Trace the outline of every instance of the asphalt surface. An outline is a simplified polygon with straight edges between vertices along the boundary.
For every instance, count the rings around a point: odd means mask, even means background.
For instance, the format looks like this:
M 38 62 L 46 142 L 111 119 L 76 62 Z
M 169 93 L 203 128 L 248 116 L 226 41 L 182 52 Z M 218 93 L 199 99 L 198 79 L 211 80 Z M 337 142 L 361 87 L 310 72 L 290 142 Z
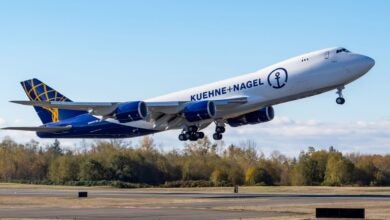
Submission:
M 168 219 L 234 219 L 264 217 L 278 217 L 299 214 L 291 210 L 285 212 L 269 211 L 251 211 L 242 209 L 243 206 L 249 206 L 253 205 L 260 206 L 299 204 L 314 204 L 331 203 L 340 204 L 361 201 L 390 201 L 390 195 L 355 195 L 306 194 L 277 194 L 243 193 L 238 194 L 228 193 L 197 193 L 175 192 L 136 192 L 129 190 L 88 190 L 90 198 L 80 199 L 84 201 L 93 198 L 100 198 L 105 199 L 109 198 L 116 199 L 136 199 L 150 201 L 155 198 L 158 199 L 198 201 L 194 202 L 156 203 L 152 204 L 132 205 L 116 207 L 109 206 L 95 207 L 67 207 L 60 204 L 56 207 L 18 206 L 9 201 L 13 206 L 7 207 L 6 204 L 0 204 L 0 218 L 28 218 L 51 219 L 128 219 L 159 220 Z M 68 199 L 78 201 L 77 196 L 78 191 L 73 190 L 33 189 L 0 189 L 0 197 L 8 198 L 27 197 L 30 199 L 51 198 Z M 223 210 L 226 207 L 234 207 L 234 209 L 229 211 Z
M 213 199 L 236 198 L 374 198 L 372 199 L 379 198 L 390 199 L 390 195 L 386 194 L 313 194 L 275 193 L 222 193 L 182 192 L 147 192 L 115 190 L 94 190 L 79 190 L 82 191 L 88 191 L 89 197 L 119 198 L 137 197 L 144 198 L 153 198 L 157 197 L 170 198 L 208 198 Z M 79 191 L 75 190 L 31 189 L 0 189 L 0 196 L 15 196 L 58 197 L 73 197 L 77 196 Z

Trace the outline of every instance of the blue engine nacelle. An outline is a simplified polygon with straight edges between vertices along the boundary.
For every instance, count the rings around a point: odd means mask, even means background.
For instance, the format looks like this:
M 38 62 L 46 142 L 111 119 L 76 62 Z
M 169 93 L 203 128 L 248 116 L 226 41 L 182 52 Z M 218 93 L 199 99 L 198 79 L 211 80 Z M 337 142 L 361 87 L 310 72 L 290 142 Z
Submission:
M 137 102 L 128 102 L 119 104 L 113 115 L 120 123 L 124 123 L 134 121 L 140 120 L 146 118 L 147 114 L 147 110 L 146 105 L 144 102 L 140 101 L 135 101 Z
M 274 110 L 272 106 L 269 106 L 253 112 L 245 114 L 241 116 L 235 118 L 227 119 L 227 124 L 228 124 L 232 127 L 236 127 L 249 124 L 256 124 L 271 121 L 274 117 Z
M 186 120 L 190 122 L 194 122 L 209 119 L 215 116 L 216 111 L 215 104 L 211 101 L 198 101 L 200 102 L 196 102 L 188 104 L 184 109 L 183 113 Z

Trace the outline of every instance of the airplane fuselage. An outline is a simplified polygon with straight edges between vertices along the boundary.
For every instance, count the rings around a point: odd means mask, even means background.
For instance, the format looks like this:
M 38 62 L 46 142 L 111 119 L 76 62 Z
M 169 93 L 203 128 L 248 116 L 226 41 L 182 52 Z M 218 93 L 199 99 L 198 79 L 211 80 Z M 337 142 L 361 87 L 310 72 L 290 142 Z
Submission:
M 315 95 L 332 90 L 337 89 L 341 92 L 345 85 L 357 79 L 369 71 L 374 64 L 374 60 L 366 56 L 349 52 L 343 48 L 329 48 L 297 56 L 264 68 L 255 72 L 197 87 L 145 100 L 145 102 L 165 102 L 169 101 L 192 102 L 198 102 L 206 100 L 212 100 L 231 99 L 237 97 L 246 97 L 246 103 L 228 108 L 220 109 L 216 108 L 215 116 L 211 119 L 194 122 L 189 122 L 182 118 L 163 115 L 152 120 L 148 119 L 122 123 L 113 118 L 103 118 L 86 113 L 63 121 L 50 123 L 45 126 L 72 126 L 71 130 L 55 133 L 37 132 L 38 136 L 45 138 L 121 138 L 132 137 L 160 132 L 170 129 L 181 129 L 194 125 L 202 129 L 214 121 L 222 121 L 236 117 L 267 107 Z

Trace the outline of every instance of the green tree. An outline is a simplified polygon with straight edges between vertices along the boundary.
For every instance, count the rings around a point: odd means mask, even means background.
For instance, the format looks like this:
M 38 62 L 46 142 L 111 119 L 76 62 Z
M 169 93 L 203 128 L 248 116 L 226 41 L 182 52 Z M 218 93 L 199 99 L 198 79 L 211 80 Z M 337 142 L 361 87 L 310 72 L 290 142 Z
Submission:
M 54 143 L 53 144 L 48 146 L 48 153 L 56 157 L 56 156 L 60 156 L 63 155 L 63 151 L 61 147 L 60 142 L 57 140 L 59 139 L 55 139 Z
M 224 183 L 228 183 L 229 179 L 226 170 L 222 170 L 221 168 L 216 168 L 212 173 L 210 177 L 210 179 L 213 183 L 215 186 L 224 185 Z
M 209 180 L 210 176 L 213 171 L 213 167 L 209 166 L 208 162 L 207 162 L 206 158 L 198 157 L 189 157 L 188 160 L 185 160 L 182 170 L 182 179 L 185 180 Z
M 344 159 L 341 153 L 332 153 L 329 158 L 327 163 L 325 175 L 324 185 L 337 186 L 345 185 L 346 184 L 350 184 L 352 181 L 352 175 L 354 167 L 350 160 Z
M 309 147 L 308 152 L 301 152 L 298 160 L 293 166 L 291 174 L 291 183 L 294 185 L 319 185 L 323 183 L 325 176 L 326 167 L 328 162 L 328 158 L 330 153 L 324 150 L 316 151 L 314 147 Z M 331 154 L 337 154 L 336 152 Z
M 65 156 L 60 156 L 55 159 L 51 163 L 49 169 L 49 177 L 51 181 L 58 183 L 62 183 L 70 181 L 76 181 L 80 179 L 78 179 L 79 173 L 79 167 L 80 161 L 78 161 L 76 157 L 71 155 L 63 155 Z
M 247 169 L 245 177 L 245 183 L 248 185 L 273 185 L 273 181 L 272 177 L 268 172 L 267 170 L 261 167 L 251 167 Z
M 81 164 L 80 169 L 80 178 L 81 180 L 90 181 L 94 181 L 103 180 L 107 178 L 107 171 L 99 161 L 89 158 Z

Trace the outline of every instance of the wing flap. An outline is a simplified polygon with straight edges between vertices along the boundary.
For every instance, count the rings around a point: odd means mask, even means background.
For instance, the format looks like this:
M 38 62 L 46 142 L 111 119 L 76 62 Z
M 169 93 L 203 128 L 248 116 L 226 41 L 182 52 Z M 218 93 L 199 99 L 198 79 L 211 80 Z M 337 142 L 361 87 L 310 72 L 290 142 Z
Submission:
M 214 103 L 216 107 L 217 111 L 223 112 L 230 109 L 238 106 L 244 104 L 246 104 L 248 101 L 247 97 L 234 97 L 236 98 L 231 98 L 219 100 L 215 100 Z
M 217 100 L 213 100 L 214 104 L 223 106 L 224 105 L 237 105 L 244 104 L 248 102 L 248 98 L 243 96 L 241 97 L 234 97 L 226 99 Z
M 182 111 L 186 102 L 174 101 L 164 101 L 162 102 L 146 102 L 146 105 L 150 113 L 151 112 L 155 112 L 167 114 L 176 114 Z

